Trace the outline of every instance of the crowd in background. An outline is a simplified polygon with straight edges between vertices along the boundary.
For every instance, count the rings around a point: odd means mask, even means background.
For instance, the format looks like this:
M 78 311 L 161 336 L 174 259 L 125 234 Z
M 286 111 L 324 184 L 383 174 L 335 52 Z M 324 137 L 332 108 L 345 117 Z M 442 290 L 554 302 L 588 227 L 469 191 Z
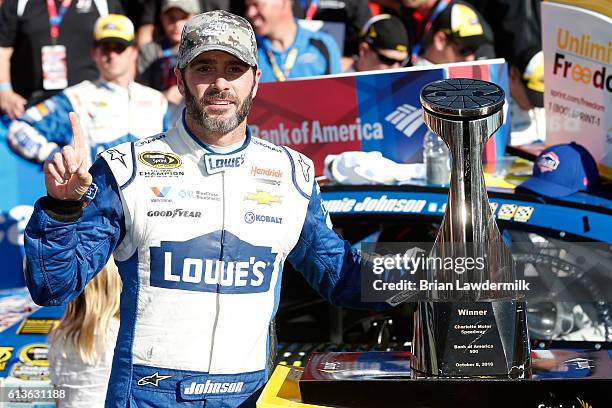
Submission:
M 133 24 L 134 38 L 113 50 L 105 49 L 111 59 L 126 49 L 135 50 L 137 57 L 131 75 L 136 82 L 161 92 L 170 104 L 171 120 L 176 119 L 182 100 L 176 84 L 174 69 L 182 27 L 190 17 L 201 12 L 221 8 L 243 16 L 251 22 L 258 37 L 259 61 L 263 82 L 344 72 L 365 71 L 466 61 L 485 58 L 503 57 L 509 62 L 512 94 L 518 117 L 541 105 L 542 86 L 539 0 L 193 0 L 0 0 L 0 111 L 13 119 L 22 118 L 28 107 L 35 106 L 71 86 L 100 79 L 100 69 L 95 60 L 94 26 L 98 17 L 109 14 L 125 14 Z M 306 20 L 321 20 L 327 22 L 321 30 L 313 31 Z M 530 123 L 537 118 L 523 115 L 521 121 Z M 23 155 L 31 160 L 34 152 Z M 527 126 L 527 130 L 533 133 L 534 127 Z M 39 153 L 51 153 L 48 148 Z

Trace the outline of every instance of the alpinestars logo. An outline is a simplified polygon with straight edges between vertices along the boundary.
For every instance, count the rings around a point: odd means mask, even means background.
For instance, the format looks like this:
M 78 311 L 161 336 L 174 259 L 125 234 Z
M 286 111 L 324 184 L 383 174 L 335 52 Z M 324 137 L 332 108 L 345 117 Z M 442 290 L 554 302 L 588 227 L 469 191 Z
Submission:
M 120 161 L 127 169 L 127 165 L 124 158 L 127 154 L 123 153 L 116 149 L 110 149 L 106 151 L 108 152 L 106 153 L 110 154 L 110 160 L 112 161 L 116 160 Z
M 303 176 L 306 182 L 309 182 L 309 177 L 310 177 L 309 173 L 310 169 L 310 165 L 306 162 L 304 160 L 301 154 L 299 156 L 298 164 L 299 162 L 302 172 Z
M 422 110 L 408 104 L 403 104 L 391 113 L 385 117 L 385 120 L 391 123 L 399 131 L 408 137 L 412 137 L 413 135 L 420 127 L 425 125 L 422 119 Z
M 166 379 L 171 378 L 171 376 L 169 375 L 160 375 L 158 371 L 153 374 L 139 379 L 137 383 L 139 386 L 150 385 L 157 387 L 159 386 L 159 382 Z

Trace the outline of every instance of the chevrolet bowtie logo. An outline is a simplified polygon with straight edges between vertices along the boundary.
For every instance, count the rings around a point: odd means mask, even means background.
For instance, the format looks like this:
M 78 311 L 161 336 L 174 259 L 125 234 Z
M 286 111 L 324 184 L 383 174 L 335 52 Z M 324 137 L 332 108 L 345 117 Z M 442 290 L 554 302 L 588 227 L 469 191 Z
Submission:
M 138 380 L 137 385 L 142 386 L 149 384 L 158 387 L 160 381 L 167 379 L 171 377 L 170 375 L 161 375 L 157 372 L 149 376 L 144 377 Z
M 265 191 L 257 190 L 257 193 L 247 193 L 246 200 L 254 201 L 261 205 L 281 204 L 281 196 L 273 195 Z

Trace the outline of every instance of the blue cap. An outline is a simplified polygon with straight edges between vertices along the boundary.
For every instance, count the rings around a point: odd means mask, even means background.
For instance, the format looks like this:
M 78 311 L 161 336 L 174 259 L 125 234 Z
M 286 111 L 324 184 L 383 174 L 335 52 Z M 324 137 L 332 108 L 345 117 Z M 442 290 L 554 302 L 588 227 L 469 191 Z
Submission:
M 519 186 L 541 195 L 552 197 L 561 197 L 585 190 L 597 184 L 599 177 L 596 162 L 588 151 L 580 145 L 573 142 L 572 143 L 552 146 L 543 151 L 537 158 L 534 164 L 532 176 Z

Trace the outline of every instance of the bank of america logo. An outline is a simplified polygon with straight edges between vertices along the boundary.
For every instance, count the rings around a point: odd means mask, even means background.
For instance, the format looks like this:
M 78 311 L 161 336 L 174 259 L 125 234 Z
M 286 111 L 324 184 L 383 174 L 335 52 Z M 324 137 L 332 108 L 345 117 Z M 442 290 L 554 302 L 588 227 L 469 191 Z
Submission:
M 408 104 L 403 104 L 394 111 L 385 117 L 385 120 L 391 123 L 399 131 L 408 137 L 412 137 L 416 130 L 425 125 L 422 119 L 422 110 Z

